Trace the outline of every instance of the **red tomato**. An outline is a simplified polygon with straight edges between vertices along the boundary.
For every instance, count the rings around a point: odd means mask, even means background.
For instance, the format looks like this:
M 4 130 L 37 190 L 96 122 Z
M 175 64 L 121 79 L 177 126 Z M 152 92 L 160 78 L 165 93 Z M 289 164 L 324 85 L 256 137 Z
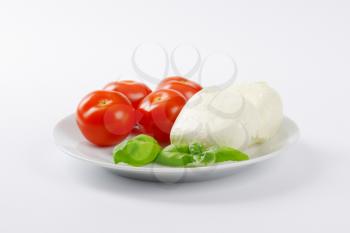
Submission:
M 153 92 L 143 99 L 140 104 L 138 110 L 141 116 L 141 120 L 139 122 L 141 131 L 154 137 L 160 143 L 170 143 L 170 132 L 173 125 L 178 115 L 185 104 L 186 100 L 184 96 L 180 93 L 174 90 L 168 89 L 156 90 L 158 91 Z
M 125 80 L 121 81 L 118 81 L 107 84 L 104 88 L 104 90 L 115 91 L 121 92 L 122 93 L 128 97 L 135 109 L 136 108 L 137 108 L 141 100 L 150 93 L 151 93 L 151 89 L 146 86 L 145 84 L 138 82 L 130 80 Z
M 165 79 L 158 85 L 157 89 L 170 89 L 175 90 L 181 93 L 185 96 L 187 100 L 193 96 L 196 93 L 202 89 L 202 87 L 198 84 L 193 81 L 187 79 L 182 77 L 176 76 L 174 77 L 169 77 Z
M 92 143 L 98 146 L 111 146 L 117 144 L 127 137 L 133 128 L 136 122 L 135 115 L 135 110 L 126 96 L 119 92 L 107 91 L 102 90 L 93 92 L 84 97 L 78 106 L 76 116 L 77 123 L 84 137 Z

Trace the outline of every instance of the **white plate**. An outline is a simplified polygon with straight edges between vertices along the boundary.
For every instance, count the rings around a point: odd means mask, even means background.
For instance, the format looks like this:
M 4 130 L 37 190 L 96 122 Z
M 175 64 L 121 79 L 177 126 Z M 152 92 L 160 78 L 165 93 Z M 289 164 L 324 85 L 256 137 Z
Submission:
M 298 128 L 293 121 L 286 117 L 284 119 L 281 127 L 277 134 L 270 140 L 263 144 L 254 146 L 244 151 L 249 155 L 251 159 L 246 161 L 238 162 L 229 162 L 217 164 L 211 166 L 195 168 L 178 168 L 166 167 L 154 164 L 149 165 L 142 167 L 135 167 L 113 163 L 112 154 L 113 147 L 104 148 L 100 148 L 92 145 L 85 140 L 81 134 L 76 124 L 74 115 L 70 115 L 59 122 L 54 129 L 54 139 L 56 144 L 62 151 L 75 158 L 83 160 L 99 166 L 114 170 L 118 174 L 123 176 L 142 180 L 168 182 L 200 181 L 230 175 L 239 168 L 245 167 L 271 158 L 281 153 L 283 149 L 297 141 L 299 134 Z

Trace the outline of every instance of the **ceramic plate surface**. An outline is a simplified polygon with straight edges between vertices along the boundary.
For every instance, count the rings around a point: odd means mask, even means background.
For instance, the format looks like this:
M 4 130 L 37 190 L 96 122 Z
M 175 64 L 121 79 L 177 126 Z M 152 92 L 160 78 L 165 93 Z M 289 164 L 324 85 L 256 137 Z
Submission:
M 299 134 L 298 128 L 292 120 L 286 117 L 284 119 L 281 128 L 274 137 L 265 143 L 248 148 L 245 152 L 250 156 L 250 160 L 239 162 L 228 162 L 216 164 L 212 166 L 193 168 L 176 168 L 168 167 L 152 164 L 142 167 L 136 167 L 120 164 L 117 165 L 113 163 L 112 154 L 113 147 L 101 148 L 94 146 L 87 142 L 81 134 L 75 121 L 75 115 L 70 115 L 59 122 L 54 129 L 54 139 L 56 144 L 62 151 L 71 156 L 78 159 L 83 160 L 95 165 L 111 169 L 120 175 L 131 178 L 150 181 L 169 182 L 201 181 L 221 177 L 232 174 L 238 169 L 267 160 L 281 153 L 284 149 L 293 144 L 297 141 Z

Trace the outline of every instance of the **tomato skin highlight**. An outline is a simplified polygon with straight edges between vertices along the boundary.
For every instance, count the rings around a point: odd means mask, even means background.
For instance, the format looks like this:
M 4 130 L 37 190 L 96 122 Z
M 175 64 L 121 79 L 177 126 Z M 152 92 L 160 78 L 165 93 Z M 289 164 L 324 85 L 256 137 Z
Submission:
M 78 106 L 76 113 L 76 121 L 81 132 L 88 141 L 98 146 L 113 146 L 119 143 L 127 137 L 134 127 L 136 120 L 135 110 L 127 97 L 122 93 L 111 91 L 100 90 L 91 93 L 84 97 Z
M 195 82 L 180 76 L 175 76 L 173 77 L 169 77 L 162 80 L 157 87 L 157 90 L 162 89 L 170 89 L 175 90 L 183 94 L 187 100 L 193 96 L 196 93 L 201 90 L 203 90 L 201 86 Z
M 137 108 L 142 99 L 152 92 L 152 91 L 149 87 L 144 84 L 143 83 L 131 80 L 121 80 L 123 81 L 118 81 L 112 82 L 106 85 L 103 89 L 106 90 L 113 91 L 117 91 L 123 93 L 131 102 L 135 109 L 136 108 Z
M 174 123 L 176 119 L 183 107 L 186 103 L 186 98 L 180 93 L 174 90 L 168 89 L 162 89 L 153 92 L 144 98 L 141 102 L 137 110 L 141 117 L 139 123 L 141 132 L 149 135 L 154 137 L 158 142 L 163 144 L 170 143 L 170 132 Z
M 171 81 L 169 82 L 164 83 L 161 85 L 159 85 L 157 89 L 169 89 L 177 91 L 184 95 L 187 101 L 188 100 L 195 94 L 199 91 L 199 90 L 190 85 L 188 85 L 182 82 L 176 81 Z

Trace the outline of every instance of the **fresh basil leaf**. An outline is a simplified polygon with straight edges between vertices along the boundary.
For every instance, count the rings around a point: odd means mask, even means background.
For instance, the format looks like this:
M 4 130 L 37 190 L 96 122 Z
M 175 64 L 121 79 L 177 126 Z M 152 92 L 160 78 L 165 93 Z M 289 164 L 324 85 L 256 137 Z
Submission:
M 240 151 L 236 149 L 229 147 L 213 147 L 208 150 L 216 155 L 216 162 L 235 161 L 240 161 L 249 160 L 249 156 L 243 152 Z
M 131 139 L 123 142 L 115 147 L 113 153 L 114 161 L 116 164 L 122 162 L 126 163 L 133 166 L 143 166 L 150 163 L 154 161 L 161 150 L 160 146 L 155 139 L 149 136 L 145 135 L 139 135 Z
M 193 167 L 206 166 L 214 164 L 216 161 L 216 154 L 210 151 L 207 151 L 200 154 L 192 155 L 193 157 L 193 161 L 192 163 L 187 165 L 189 167 Z
M 204 146 L 198 143 L 191 143 L 189 146 L 189 152 L 193 155 L 198 155 L 202 154 L 202 153 L 204 150 Z
M 171 144 L 163 149 L 158 155 L 156 159 L 156 161 L 158 164 L 175 167 L 183 167 L 192 162 L 193 162 L 193 157 L 189 152 L 189 150 L 188 145 L 175 145 Z

